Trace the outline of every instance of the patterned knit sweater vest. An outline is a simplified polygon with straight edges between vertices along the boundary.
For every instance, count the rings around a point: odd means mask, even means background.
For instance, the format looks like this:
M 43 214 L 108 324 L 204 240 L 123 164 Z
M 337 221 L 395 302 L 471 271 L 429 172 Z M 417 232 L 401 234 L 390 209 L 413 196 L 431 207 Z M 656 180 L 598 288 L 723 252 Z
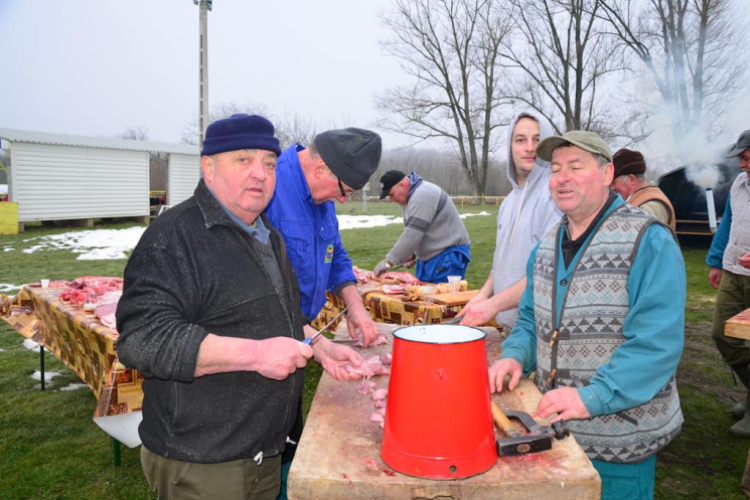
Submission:
M 586 387 L 600 366 L 609 362 L 613 353 L 625 339 L 622 333 L 623 322 L 629 311 L 628 278 L 641 238 L 649 225 L 658 221 L 639 209 L 628 205 L 622 205 L 607 216 L 585 246 L 580 251 L 580 258 L 573 272 L 558 322 L 555 317 L 556 291 L 560 224 L 540 241 L 534 264 L 534 307 L 537 336 L 537 365 L 535 382 L 543 393 L 554 387 Z M 669 443 L 679 433 L 683 420 L 674 376 L 649 402 L 614 414 L 603 415 L 584 420 L 572 420 L 565 422 L 589 458 L 614 463 L 635 463 L 645 460 Z

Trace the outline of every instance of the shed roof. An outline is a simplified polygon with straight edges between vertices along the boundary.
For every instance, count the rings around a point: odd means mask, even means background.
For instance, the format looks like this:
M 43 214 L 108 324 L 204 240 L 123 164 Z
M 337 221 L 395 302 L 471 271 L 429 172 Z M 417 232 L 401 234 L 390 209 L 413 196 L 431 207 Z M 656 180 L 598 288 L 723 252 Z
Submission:
M 149 141 L 139 141 L 135 140 L 80 136 L 10 129 L 0 127 L 0 138 L 13 142 L 17 142 L 80 147 L 108 149 L 136 151 L 150 151 L 189 155 L 199 155 L 198 145 Z

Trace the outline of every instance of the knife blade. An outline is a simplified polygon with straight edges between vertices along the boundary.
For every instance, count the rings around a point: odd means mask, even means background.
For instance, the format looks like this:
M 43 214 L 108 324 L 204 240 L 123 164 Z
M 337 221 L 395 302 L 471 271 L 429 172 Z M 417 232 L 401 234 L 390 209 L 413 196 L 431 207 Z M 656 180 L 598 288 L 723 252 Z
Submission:
M 313 335 L 303 340 L 302 342 L 309 345 L 330 326 L 342 315 L 348 310 L 349 304 L 343 310 L 338 313 L 335 317 Z
M 460 323 L 460 322 L 462 318 L 456 317 L 449 319 L 441 322 L 441 324 L 448 325 L 456 324 Z

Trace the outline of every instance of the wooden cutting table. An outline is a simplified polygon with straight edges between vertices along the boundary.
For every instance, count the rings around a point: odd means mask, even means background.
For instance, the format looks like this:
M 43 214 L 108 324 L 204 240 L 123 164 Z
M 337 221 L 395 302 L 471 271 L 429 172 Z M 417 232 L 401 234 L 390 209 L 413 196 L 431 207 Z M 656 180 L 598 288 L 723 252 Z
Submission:
M 368 418 L 375 409 L 369 395 L 359 394 L 356 390 L 358 382 L 337 382 L 325 373 L 320 380 L 291 469 L 288 484 L 289 499 L 325 499 L 446 498 L 496 499 L 501 497 L 519 499 L 544 498 L 551 495 L 556 499 L 599 499 L 601 486 L 598 474 L 573 437 L 554 442 L 552 450 L 523 456 L 499 458 L 495 466 L 485 473 L 465 479 L 441 481 L 411 477 L 391 470 L 380 458 L 383 429 Z M 525 378 L 514 391 L 491 396 L 502 409 L 534 412 L 541 395 L 531 380 Z M 496 329 L 486 328 L 488 361 L 499 359 L 501 338 Z M 378 324 L 382 331 L 388 333 L 389 344 L 359 351 L 366 358 L 391 351 L 393 338 L 390 334 L 398 325 Z M 389 376 L 379 376 L 372 379 L 381 388 L 388 388 Z M 346 325 L 342 323 L 337 329 L 336 338 L 347 337 Z M 461 411 L 457 407 L 445 411 Z
M 748 309 L 726 321 L 725 325 L 724 336 L 740 339 L 750 340 L 750 309 Z M 742 487 L 746 495 L 750 496 L 750 451 L 749 451 L 742 482 Z

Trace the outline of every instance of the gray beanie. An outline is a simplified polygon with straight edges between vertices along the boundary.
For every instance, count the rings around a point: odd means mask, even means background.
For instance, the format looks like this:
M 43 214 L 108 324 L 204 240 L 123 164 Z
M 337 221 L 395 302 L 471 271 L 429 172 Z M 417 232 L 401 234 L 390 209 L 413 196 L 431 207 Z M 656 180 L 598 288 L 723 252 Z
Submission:
M 317 135 L 314 141 L 315 146 L 322 159 L 336 177 L 355 190 L 361 189 L 368 181 L 371 175 L 376 171 L 381 157 L 382 143 L 380 136 L 372 131 L 356 128 L 348 128 L 346 129 L 330 130 Z

